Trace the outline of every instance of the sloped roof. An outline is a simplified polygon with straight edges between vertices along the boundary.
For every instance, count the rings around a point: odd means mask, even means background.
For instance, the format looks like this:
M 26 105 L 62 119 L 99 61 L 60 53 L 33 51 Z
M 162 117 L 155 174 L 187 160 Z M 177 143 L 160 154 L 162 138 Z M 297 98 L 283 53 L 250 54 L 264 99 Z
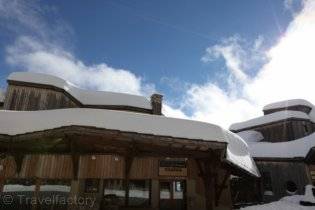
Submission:
M 8 81 L 14 81 L 28 83 L 44 85 L 51 86 L 64 90 L 84 105 L 102 105 L 125 106 L 141 108 L 146 109 L 152 109 L 150 101 L 146 98 L 142 96 L 129 94 L 112 92 L 104 91 L 96 91 L 84 90 L 74 86 L 73 84 L 58 77 L 50 75 L 40 73 L 22 72 L 13 72 L 8 76 Z
M 229 129 L 235 131 L 236 131 L 257 126 L 266 124 L 283 120 L 288 119 L 293 119 L 291 118 L 297 119 L 301 119 L 310 120 L 310 116 L 305 113 L 300 111 L 296 111 L 284 110 L 285 111 L 281 111 L 273 113 L 259 117 L 246 121 L 232 124 Z
M 291 100 L 286 100 L 273 103 L 271 103 L 267 105 L 266 104 L 263 108 L 264 111 L 269 110 L 275 109 L 284 108 L 295 106 L 302 105 L 302 106 L 306 106 L 312 108 L 313 106 L 313 104 L 306 100 L 302 99 L 289 99 Z
M 169 136 L 177 138 L 199 139 L 205 141 L 209 141 L 224 142 L 228 144 L 227 147 L 226 161 L 241 168 L 254 175 L 259 176 L 257 168 L 248 151 L 247 145 L 239 136 L 216 125 L 195 121 L 172 118 L 161 116 L 129 112 L 98 109 L 76 108 L 69 109 L 65 109 L 38 111 L 10 111 L 4 110 L 0 111 L 0 134 L 13 135 L 25 134 L 26 133 L 46 130 L 73 125 L 82 126 L 89 126 L 99 128 L 118 130 L 128 132 L 132 132 L 162 136 Z

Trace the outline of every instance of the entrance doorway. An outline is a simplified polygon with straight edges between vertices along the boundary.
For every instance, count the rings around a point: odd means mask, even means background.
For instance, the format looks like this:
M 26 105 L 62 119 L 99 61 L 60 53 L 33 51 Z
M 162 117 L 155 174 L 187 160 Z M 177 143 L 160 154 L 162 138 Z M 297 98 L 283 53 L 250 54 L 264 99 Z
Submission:
M 185 210 L 186 208 L 186 182 L 182 180 L 172 180 L 170 181 L 160 181 L 160 210 Z

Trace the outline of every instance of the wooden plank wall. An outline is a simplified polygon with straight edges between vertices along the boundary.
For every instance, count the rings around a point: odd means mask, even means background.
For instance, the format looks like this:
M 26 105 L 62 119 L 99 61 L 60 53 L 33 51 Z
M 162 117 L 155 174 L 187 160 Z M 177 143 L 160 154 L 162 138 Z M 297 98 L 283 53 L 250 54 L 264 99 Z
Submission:
M 80 157 L 79 172 L 79 178 L 115 178 L 120 179 L 124 178 L 124 158 L 119 156 L 105 155 L 92 155 L 85 155 Z
M 281 122 L 267 125 L 257 128 L 253 129 L 255 130 L 262 133 L 264 137 L 264 141 L 271 142 L 282 142 L 289 141 L 304 137 L 312 133 L 313 131 L 312 127 L 312 123 L 310 121 L 296 120 L 291 120 L 289 121 Z
M 286 192 L 286 181 L 292 181 L 296 183 L 298 190 L 298 194 L 303 194 L 305 185 L 310 183 L 308 176 L 308 171 L 305 163 L 301 162 L 281 162 L 261 161 L 255 161 L 262 175 L 265 172 L 270 172 L 271 180 L 274 196 L 270 197 L 265 197 L 266 201 L 274 201 L 288 195 Z
M 43 110 L 61 108 L 67 108 L 78 107 L 78 105 L 64 94 L 64 93 L 57 91 L 42 88 L 34 87 L 19 86 L 15 85 L 10 85 L 8 86 L 4 105 L 4 109 L 13 110 Z
M 0 164 L 4 167 L 0 172 L 0 177 L 11 178 L 36 178 L 34 177 L 50 179 L 73 179 L 73 168 L 71 155 L 52 154 L 38 155 L 25 155 L 22 164 L 21 169 L 19 174 L 16 173 L 16 166 L 14 158 L 10 156 L 0 160 Z M 124 157 L 112 155 L 81 155 L 79 161 L 79 166 L 78 177 L 83 179 L 88 178 L 111 179 L 109 178 L 123 179 L 124 177 L 125 164 Z M 155 157 L 136 157 L 133 161 L 130 172 L 130 179 L 167 179 L 171 177 L 159 177 L 158 174 L 159 158 Z M 196 179 L 199 178 L 199 172 L 194 160 L 188 160 L 188 178 L 192 178 Z

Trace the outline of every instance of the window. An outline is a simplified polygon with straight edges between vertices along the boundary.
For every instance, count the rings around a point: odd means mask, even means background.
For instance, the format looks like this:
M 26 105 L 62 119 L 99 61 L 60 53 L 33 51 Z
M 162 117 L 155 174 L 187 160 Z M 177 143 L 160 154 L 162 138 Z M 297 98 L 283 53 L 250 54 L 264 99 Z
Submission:
M 286 190 L 288 194 L 292 195 L 296 194 L 297 190 L 298 190 L 297 187 L 296 183 L 292 181 L 287 181 L 286 184 Z
M 71 190 L 71 180 L 65 179 L 47 179 L 45 180 L 41 180 L 40 184 L 39 195 L 38 195 L 40 200 L 43 201 L 48 201 L 46 202 L 41 202 L 37 204 L 39 208 L 40 209 L 61 210 L 66 210 L 67 208 L 68 203 L 66 202 L 69 197 L 69 194 Z
M 88 193 L 95 193 L 99 192 L 99 179 L 86 179 L 85 182 L 85 192 Z
M 150 206 L 151 188 L 151 180 L 130 180 L 127 187 L 125 180 L 104 180 L 104 195 L 103 204 L 105 207 L 114 206 L 125 206 L 126 202 L 129 206 L 137 207 Z M 128 194 L 126 193 L 128 189 Z M 127 198 L 127 202 L 126 201 Z
M 151 184 L 150 180 L 133 180 L 129 182 L 129 193 L 128 202 L 129 206 L 149 206 L 150 204 L 150 198 Z
M 111 206 L 115 205 L 120 206 L 124 206 L 125 204 L 125 200 L 126 192 L 124 188 L 125 184 L 126 183 L 122 180 L 104 180 L 104 205 L 107 206 Z
M 262 177 L 263 185 L 264 195 L 269 195 L 269 196 L 273 195 L 272 183 L 271 176 L 270 172 L 264 172 L 262 173 Z
M 35 179 L 6 179 L 3 188 L 3 193 L 2 191 L 1 196 L 9 196 L 12 200 L 9 204 L 7 203 L 3 203 L 4 199 L 0 199 L 0 208 L 3 209 L 17 209 L 30 210 L 32 209 L 32 205 L 29 201 L 34 197 L 35 189 L 35 183 L 36 183 Z

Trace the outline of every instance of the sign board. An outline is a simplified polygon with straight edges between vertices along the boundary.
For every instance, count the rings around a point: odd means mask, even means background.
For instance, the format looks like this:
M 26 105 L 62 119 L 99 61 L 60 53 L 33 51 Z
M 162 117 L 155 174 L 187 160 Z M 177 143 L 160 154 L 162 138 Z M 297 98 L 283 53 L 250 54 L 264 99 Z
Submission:
M 182 177 L 186 177 L 187 175 L 187 171 L 186 160 L 184 159 L 164 159 L 159 161 L 159 176 L 163 176 Z

